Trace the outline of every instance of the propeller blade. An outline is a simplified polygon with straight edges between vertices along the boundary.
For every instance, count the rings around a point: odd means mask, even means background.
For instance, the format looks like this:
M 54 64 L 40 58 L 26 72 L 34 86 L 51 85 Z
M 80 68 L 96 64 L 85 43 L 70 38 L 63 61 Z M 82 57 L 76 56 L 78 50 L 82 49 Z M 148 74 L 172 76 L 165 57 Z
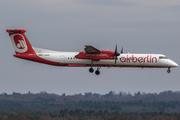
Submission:
M 117 52 L 117 43 L 115 49 L 115 55 Z
M 122 46 L 121 53 L 122 55 L 123 52 L 123 48 Z
M 117 57 L 118 56 L 121 54 L 117 52 L 117 43 L 116 45 L 114 55 L 115 63 L 116 65 Z

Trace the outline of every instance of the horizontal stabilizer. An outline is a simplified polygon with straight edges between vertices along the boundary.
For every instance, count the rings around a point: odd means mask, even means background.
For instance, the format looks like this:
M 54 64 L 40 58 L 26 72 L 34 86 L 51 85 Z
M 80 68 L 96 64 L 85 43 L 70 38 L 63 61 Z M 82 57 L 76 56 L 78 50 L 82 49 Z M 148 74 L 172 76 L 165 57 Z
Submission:
M 26 31 L 27 30 L 21 29 L 15 29 L 13 30 L 7 29 L 6 32 L 11 33 L 25 33 Z

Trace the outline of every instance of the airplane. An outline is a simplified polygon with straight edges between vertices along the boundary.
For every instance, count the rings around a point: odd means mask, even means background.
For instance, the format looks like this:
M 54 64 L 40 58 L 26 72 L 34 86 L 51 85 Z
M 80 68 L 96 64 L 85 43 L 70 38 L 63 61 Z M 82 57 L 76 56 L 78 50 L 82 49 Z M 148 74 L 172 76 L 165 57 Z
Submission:
M 116 43 L 115 50 L 116 51 L 100 50 L 90 45 L 85 45 L 84 51 L 78 52 L 63 52 L 50 50 L 39 48 L 33 47 L 30 43 L 25 35 L 26 30 L 22 29 L 7 29 L 6 32 L 10 34 L 9 35 L 15 51 L 14 57 L 15 57 L 36 62 L 57 66 L 72 67 L 90 67 L 89 70 L 90 73 L 93 73 L 94 71 L 93 67 L 97 67 L 97 69 L 95 72 L 96 76 L 100 74 L 100 71 L 99 71 L 101 67 L 109 67 L 107 68 L 114 67 L 129 67 L 150 68 L 168 68 L 167 73 L 171 72 L 170 68 L 172 67 L 176 67 L 179 65 L 165 56 L 166 55 L 160 54 L 134 54 L 126 53 L 128 54 L 123 53 L 123 49 L 122 47 L 120 54 L 117 50 L 117 45 Z

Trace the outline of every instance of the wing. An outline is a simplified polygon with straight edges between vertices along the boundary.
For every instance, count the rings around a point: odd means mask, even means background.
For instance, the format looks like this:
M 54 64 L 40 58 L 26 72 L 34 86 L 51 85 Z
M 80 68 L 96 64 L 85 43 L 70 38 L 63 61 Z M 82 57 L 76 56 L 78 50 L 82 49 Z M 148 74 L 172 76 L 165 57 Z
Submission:
M 88 45 L 85 45 L 84 51 L 87 53 L 100 53 L 101 51 L 97 49 L 92 46 Z

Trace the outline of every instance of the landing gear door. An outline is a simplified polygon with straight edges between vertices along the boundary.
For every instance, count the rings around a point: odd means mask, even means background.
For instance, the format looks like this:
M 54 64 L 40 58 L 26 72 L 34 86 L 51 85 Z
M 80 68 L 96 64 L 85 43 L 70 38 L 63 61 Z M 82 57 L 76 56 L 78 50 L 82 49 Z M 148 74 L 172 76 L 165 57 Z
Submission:
M 65 63 L 65 57 L 66 56 L 62 55 L 60 57 L 60 63 Z

